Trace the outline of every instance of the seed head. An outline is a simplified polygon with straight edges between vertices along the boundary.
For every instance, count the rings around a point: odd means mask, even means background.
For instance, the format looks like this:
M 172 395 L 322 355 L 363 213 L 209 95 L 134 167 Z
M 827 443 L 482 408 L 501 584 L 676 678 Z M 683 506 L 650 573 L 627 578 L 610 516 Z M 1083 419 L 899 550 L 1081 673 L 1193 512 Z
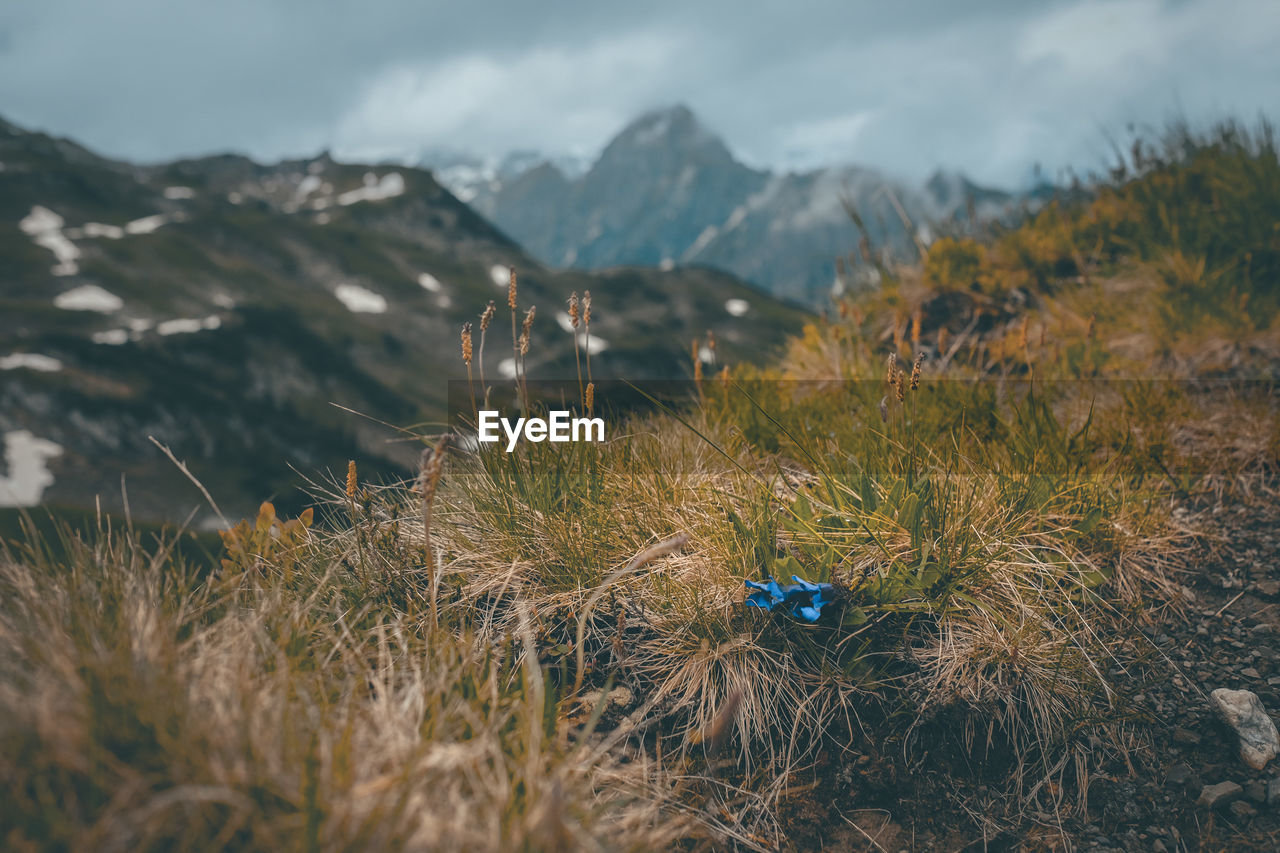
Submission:
M 440 438 L 433 447 L 424 450 L 421 462 L 419 487 L 427 498 L 433 495 L 442 470 L 446 450 L 451 438 L 450 434 L 446 432 Z
M 463 326 L 461 332 L 461 342 L 462 356 L 467 366 L 471 365 L 473 356 L 472 339 L 472 326 L 471 322 L 466 322 Z
M 588 412 L 593 411 L 594 401 L 594 383 L 588 383 L 585 390 L 585 405 Z
M 578 328 L 580 319 L 579 308 L 579 301 L 576 291 L 571 294 L 569 301 L 569 315 L 571 322 L 572 328 L 576 330 Z
M 901 370 L 895 369 L 894 382 L 894 388 L 898 401 L 901 402 L 905 400 L 905 390 L 904 375 Z
M 917 307 L 912 316 L 911 335 L 911 340 L 913 349 L 917 349 L 919 345 L 921 332 L 922 320 L 922 308 Z
M 354 501 L 356 495 L 357 481 L 357 469 L 355 460 L 349 460 L 346 483 L 346 493 L 348 500 Z
M 532 306 L 527 312 L 523 321 L 522 332 L 519 341 L 520 356 L 527 355 L 529 347 L 532 323 L 536 312 L 536 306 Z
M 589 291 L 584 291 L 582 303 L 583 313 L 583 320 L 584 324 L 589 325 L 591 317 L 591 295 Z
M 917 355 L 914 361 L 910 377 L 910 390 L 914 392 L 918 389 L 921 376 L 922 363 L 924 359 L 923 353 Z
M 493 300 L 490 300 L 486 308 L 480 318 L 480 329 L 482 333 L 486 331 L 495 313 L 495 305 Z
M 894 378 L 897 371 L 897 356 L 896 352 L 891 352 L 887 358 L 886 383 L 891 386 L 894 384 Z
M 515 267 L 511 267 L 509 281 L 507 298 L 509 307 L 514 312 L 517 306 L 517 275 Z

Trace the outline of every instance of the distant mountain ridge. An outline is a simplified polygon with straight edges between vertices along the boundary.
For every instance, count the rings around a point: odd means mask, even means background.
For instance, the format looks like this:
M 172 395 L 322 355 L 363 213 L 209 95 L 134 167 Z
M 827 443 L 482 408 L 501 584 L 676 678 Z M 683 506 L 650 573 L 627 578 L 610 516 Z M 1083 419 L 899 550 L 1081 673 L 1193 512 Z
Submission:
M 911 186 L 865 166 L 836 166 L 802 172 L 774 172 L 748 167 L 684 105 L 646 113 L 625 127 L 585 170 L 579 160 L 572 171 L 528 152 L 482 174 L 440 166 L 435 173 L 444 184 L 542 261 L 554 266 L 598 269 L 623 264 L 663 266 L 704 265 L 729 271 L 782 297 L 820 307 L 832 291 L 849 283 L 836 281 L 836 259 L 857 250 L 861 237 L 848 210 L 855 210 L 874 249 L 911 257 L 919 240 L 928 243 L 937 224 L 954 219 L 987 219 L 1005 215 L 1036 198 L 978 186 L 959 174 L 937 172 L 921 186 Z
M 364 477 L 393 476 L 412 470 L 419 448 L 385 426 L 439 422 L 445 415 L 447 380 L 465 377 L 458 332 L 495 298 L 503 315 L 510 268 L 518 269 L 520 310 L 537 305 L 527 367 L 534 378 L 572 377 L 575 363 L 564 304 L 571 291 L 593 292 L 592 363 L 596 378 L 677 378 L 688 374 L 690 340 L 713 329 L 721 362 L 765 358 L 803 324 L 806 315 L 721 271 L 618 268 L 601 274 L 547 269 L 421 169 L 339 163 L 326 156 L 266 165 L 232 154 L 143 166 L 101 158 L 77 144 L 0 122 L 0 507 L 40 500 L 92 509 L 97 494 L 108 509 L 122 506 L 122 474 L 137 517 L 181 519 L 201 504 L 199 496 L 147 438 L 153 435 L 189 464 L 231 515 L 249 512 L 266 497 L 297 499 L 301 477 L 357 459 Z M 509 324 L 499 317 L 486 342 L 485 371 L 490 384 L 515 375 Z

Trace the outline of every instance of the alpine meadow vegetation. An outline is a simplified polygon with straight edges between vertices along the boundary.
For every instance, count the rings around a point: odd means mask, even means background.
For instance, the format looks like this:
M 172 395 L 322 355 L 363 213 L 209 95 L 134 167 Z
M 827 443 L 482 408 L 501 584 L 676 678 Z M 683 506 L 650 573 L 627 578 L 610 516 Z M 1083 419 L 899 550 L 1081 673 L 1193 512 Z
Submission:
M 207 564 L 178 551 L 175 540 L 100 518 L 90 530 L 30 531 L 0 551 L 0 818 L 6 849 L 523 850 L 786 849 L 790 799 L 815 781 L 857 769 L 858 744 L 874 738 L 910 768 L 985 774 L 998 820 L 1080 810 L 1095 762 L 1132 748 L 1129 702 L 1154 651 L 1143 631 L 1186 607 L 1180 574 L 1202 532 L 1178 503 L 1203 492 L 1247 502 L 1272 493 L 1280 452 L 1275 384 L 1280 354 L 1280 171 L 1271 127 L 1226 124 L 1208 133 L 1176 128 L 1157 143 L 1137 142 L 1106 179 L 1074 188 L 1014 225 L 936 239 L 914 264 L 889 263 L 867 251 L 854 262 L 877 269 L 878 286 L 847 294 L 766 368 L 717 364 L 714 338 L 692 344 L 688 404 L 659 401 L 611 416 L 605 442 L 470 443 L 449 432 L 424 434 L 421 472 L 406 483 L 364 483 L 353 462 L 344 483 L 316 489 L 316 510 L 285 520 L 270 505 L 226 531 Z M 538 339 L 513 271 L 507 294 L 511 341 L 492 306 L 460 332 L 471 410 L 487 407 L 492 386 L 514 384 L 524 412 L 538 411 L 523 365 Z M 782 608 L 745 607 L 746 582 L 795 579 L 834 590 L 813 622 Z M 575 347 L 574 411 L 585 418 L 606 408 L 589 363 L 590 294 L 568 300 Z M 516 379 L 485 379 L 485 340 L 500 359 L 509 342 Z

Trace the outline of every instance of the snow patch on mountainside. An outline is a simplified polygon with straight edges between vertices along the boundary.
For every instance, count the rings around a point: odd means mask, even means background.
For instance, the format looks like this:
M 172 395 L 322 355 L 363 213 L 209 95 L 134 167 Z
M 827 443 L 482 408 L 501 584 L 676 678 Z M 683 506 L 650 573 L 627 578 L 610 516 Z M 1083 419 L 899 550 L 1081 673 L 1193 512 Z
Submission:
M 31 507 L 39 504 L 46 488 L 54 483 L 54 478 L 46 465 L 47 460 L 61 455 L 63 451 L 59 445 L 51 441 L 37 437 L 26 429 L 7 432 L 4 437 L 6 473 L 0 475 L 0 507 Z
M 222 320 L 218 315 L 212 315 L 204 318 L 186 318 L 169 320 L 161 322 L 156 326 L 156 332 L 163 336 L 193 333 L 205 330 L 214 330 L 220 328 Z
M 316 174 L 309 174 L 301 179 L 295 191 L 295 202 L 300 203 L 313 193 L 321 188 L 323 184 L 322 178 Z
M 35 353 L 15 353 L 8 356 L 0 357 L 0 370 L 28 369 L 40 372 L 59 372 L 62 368 L 62 362 L 55 358 Z
M 594 355 L 604 351 L 610 346 L 607 341 L 595 335 L 583 335 L 578 338 L 578 347 L 589 354 Z
M 152 233 L 167 223 L 170 219 L 164 214 L 154 214 L 128 222 L 124 227 L 124 231 L 130 235 L 142 235 Z
M 684 254 L 685 259 L 690 259 L 709 245 L 720 233 L 720 229 L 714 225 L 708 225 L 700 234 L 694 242 L 686 251 Z
M 125 230 L 119 226 L 94 222 L 88 222 L 80 229 L 84 236 L 88 238 L 103 238 L 117 240 L 122 239 L 125 235 Z
M 510 280 L 511 268 L 507 266 L 499 264 L 495 264 L 490 269 L 490 277 L 496 286 L 504 288 L 508 287 Z
M 89 311 L 101 313 L 112 313 L 123 308 L 124 303 L 121 298 L 96 285 L 84 285 L 60 294 L 54 299 L 54 306 L 66 310 Z
M 342 193 L 337 196 L 337 203 L 342 206 L 347 206 L 364 201 L 380 201 L 402 195 L 405 191 L 405 182 L 403 176 L 398 172 L 388 172 L 379 179 L 374 173 L 370 172 L 364 175 L 364 185 L 359 188 Z
M 438 278 L 429 273 L 424 272 L 419 274 L 417 281 L 420 286 L 428 292 L 436 295 L 436 303 L 440 308 L 446 309 L 452 306 L 452 299 L 445 291 L 443 285 Z
M 632 137 L 634 144 L 638 146 L 651 146 L 661 141 L 671 129 L 671 114 L 663 113 L 656 116 L 647 124 L 636 129 Z
M 749 311 L 750 305 L 748 301 L 740 298 L 732 298 L 727 300 L 724 305 L 726 312 L 735 317 L 742 317 Z
M 19 222 L 19 228 L 32 239 L 35 244 L 49 250 L 54 254 L 57 263 L 51 270 L 52 274 L 58 276 L 74 275 L 79 271 L 76 261 L 80 255 L 80 250 L 62 231 L 64 221 L 62 217 L 50 209 L 38 205 L 33 207 L 30 213 Z
M 194 198 L 195 192 L 191 187 L 183 186 L 170 186 L 163 189 L 163 194 L 166 199 L 175 200 L 182 200 Z
M 126 343 L 130 340 L 130 333 L 124 329 L 113 329 L 97 332 L 91 335 L 91 339 L 93 343 L 104 345 L 122 345 Z
M 348 284 L 342 284 L 337 286 L 334 292 L 336 297 L 353 313 L 385 313 L 388 306 L 386 299 L 382 296 L 358 285 Z

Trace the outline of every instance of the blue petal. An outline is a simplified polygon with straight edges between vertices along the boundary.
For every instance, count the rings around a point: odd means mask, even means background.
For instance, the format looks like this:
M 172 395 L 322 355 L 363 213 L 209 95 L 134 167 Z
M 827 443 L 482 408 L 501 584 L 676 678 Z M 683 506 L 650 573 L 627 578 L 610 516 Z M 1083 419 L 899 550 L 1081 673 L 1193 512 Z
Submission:
M 782 588 L 771 576 L 766 583 L 762 583 L 745 580 L 744 582 L 748 587 L 756 589 L 766 594 L 773 599 L 773 603 L 777 603 L 783 601 L 785 597 Z
M 775 606 L 783 601 L 782 592 L 775 580 L 770 578 L 767 583 L 760 583 L 747 580 L 743 581 L 747 587 L 759 590 L 748 595 L 746 601 L 747 605 L 770 610 Z
M 794 615 L 807 621 L 813 623 L 818 621 L 820 614 L 818 607 L 814 606 L 798 606 L 793 611 Z

